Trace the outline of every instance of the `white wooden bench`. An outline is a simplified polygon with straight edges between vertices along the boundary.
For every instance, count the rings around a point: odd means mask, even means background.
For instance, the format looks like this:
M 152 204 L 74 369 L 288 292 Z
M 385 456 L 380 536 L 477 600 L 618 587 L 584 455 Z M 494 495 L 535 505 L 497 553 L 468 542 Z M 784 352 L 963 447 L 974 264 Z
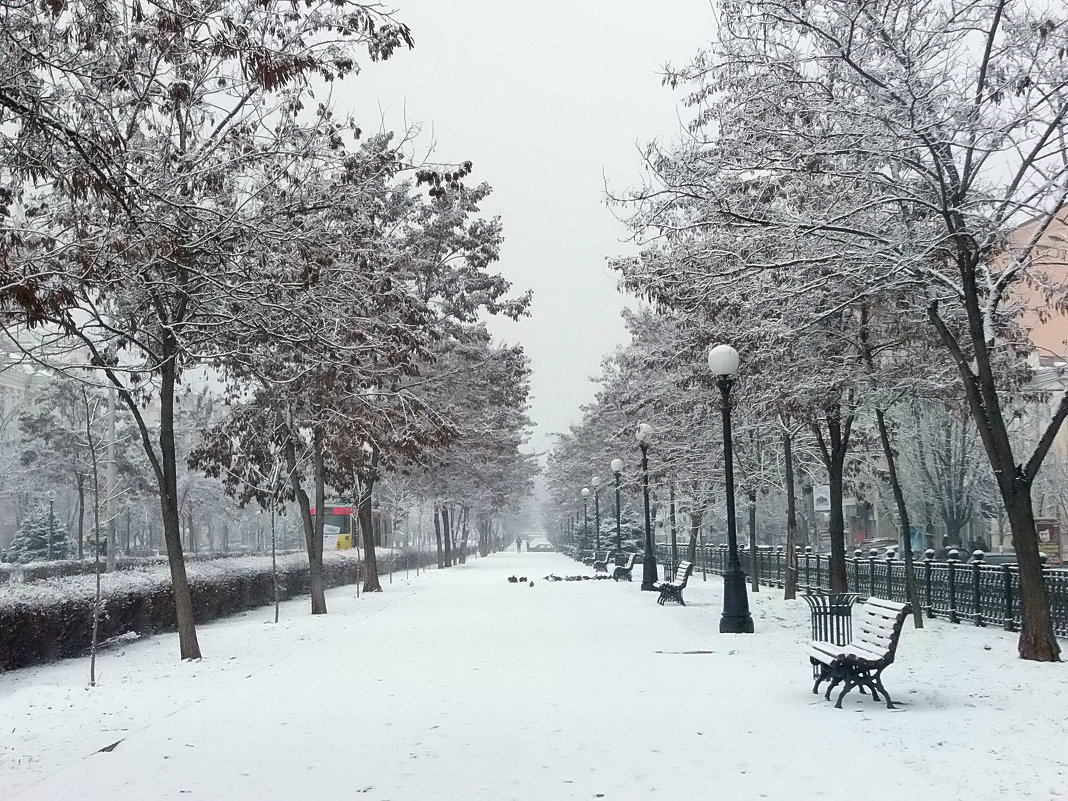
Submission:
M 845 684 L 836 701 L 835 707 L 840 709 L 845 695 L 855 687 L 870 689 L 874 700 L 878 701 L 881 695 L 885 698 L 888 708 L 895 708 L 881 680 L 881 673 L 894 661 L 902 627 L 911 610 L 911 605 L 872 597 L 853 609 L 853 639 L 845 646 L 827 642 L 815 641 L 810 643 L 809 652 L 810 662 L 820 670 L 812 691 L 818 693 L 821 682 L 829 681 L 825 696 L 829 700 L 831 691 L 840 683 Z
M 691 562 L 685 561 L 679 564 L 673 581 L 659 582 L 653 586 L 661 592 L 657 602 L 663 606 L 667 600 L 674 600 L 681 605 L 685 605 L 682 595 L 694 566 Z

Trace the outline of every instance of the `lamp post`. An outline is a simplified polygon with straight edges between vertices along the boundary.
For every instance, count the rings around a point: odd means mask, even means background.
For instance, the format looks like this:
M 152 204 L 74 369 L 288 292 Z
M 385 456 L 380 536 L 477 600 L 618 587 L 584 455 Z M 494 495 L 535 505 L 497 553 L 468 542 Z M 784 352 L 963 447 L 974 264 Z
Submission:
M 652 432 L 652 427 L 645 423 L 640 423 L 636 430 L 636 435 L 642 455 L 643 486 L 645 521 L 645 545 L 643 559 L 643 577 L 641 590 L 648 591 L 654 590 L 658 577 L 652 540 L 650 506 L 648 484 L 648 462 L 647 458 L 648 438 Z
M 622 460 L 617 458 L 611 461 L 611 470 L 613 471 L 615 480 L 615 511 L 617 542 L 617 550 L 622 551 L 621 538 L 620 511 L 620 489 L 621 473 L 624 465 Z
M 730 392 L 733 381 L 732 377 L 739 367 L 739 357 L 737 351 L 728 345 L 717 345 L 708 352 L 708 366 L 716 377 L 722 400 L 723 441 L 726 496 L 728 549 L 728 559 L 724 574 L 724 603 L 720 626 L 720 633 L 753 633 L 754 625 L 749 609 L 745 581 L 738 555 L 735 510 L 732 440 L 730 414 Z
M 595 501 L 595 550 L 600 550 L 600 539 L 599 496 L 599 489 L 601 482 L 599 477 L 594 476 L 591 480 L 591 484 L 593 488 L 593 494 Z
M 589 537 L 588 520 L 588 498 L 590 494 L 589 488 L 585 487 L 581 489 L 581 494 L 583 502 L 584 521 L 583 530 L 583 539 L 585 547 L 588 547 L 590 539 Z

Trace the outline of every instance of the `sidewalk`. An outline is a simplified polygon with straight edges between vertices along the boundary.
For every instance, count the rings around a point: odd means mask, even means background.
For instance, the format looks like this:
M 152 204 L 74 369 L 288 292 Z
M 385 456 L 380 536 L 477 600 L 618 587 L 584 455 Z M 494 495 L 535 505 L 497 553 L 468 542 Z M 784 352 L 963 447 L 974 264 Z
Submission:
M 173 637 L 158 637 L 103 656 L 99 688 L 86 689 L 86 666 L 71 662 L 0 676 L 0 791 L 23 785 L 18 800 L 41 799 L 226 799 L 519 800 L 589 798 L 857 799 L 1068 799 L 1068 768 L 1063 764 L 1065 666 L 1034 665 L 1014 659 L 1013 639 L 937 623 L 921 633 L 908 628 L 885 682 L 901 708 L 893 712 L 854 692 L 840 711 L 812 693 L 806 658 L 807 608 L 765 588 L 753 601 L 757 635 L 718 635 L 719 579 L 693 576 L 685 607 L 661 606 L 635 582 L 545 582 L 544 575 L 589 572 L 558 554 L 506 553 L 392 584 L 385 593 L 356 598 L 353 587 L 330 591 L 330 615 L 312 619 L 305 599 L 288 603 L 276 628 L 267 609 L 200 629 L 206 660 L 175 665 Z M 535 580 L 533 587 L 504 580 L 514 573 Z

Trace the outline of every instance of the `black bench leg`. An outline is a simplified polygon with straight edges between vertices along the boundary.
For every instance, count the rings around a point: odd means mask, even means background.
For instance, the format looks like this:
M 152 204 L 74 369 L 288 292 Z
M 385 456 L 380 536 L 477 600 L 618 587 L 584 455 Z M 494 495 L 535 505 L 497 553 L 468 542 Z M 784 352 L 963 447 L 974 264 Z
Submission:
M 831 693 L 838 684 L 842 682 L 842 678 L 839 676 L 833 676 L 828 684 L 825 694 L 825 699 L 830 700 Z
M 840 709 L 842 708 L 842 703 L 843 699 L 848 692 L 856 686 L 856 681 L 851 677 L 845 680 L 845 685 L 838 697 L 835 704 L 835 708 Z
M 683 599 L 682 593 L 681 589 L 676 595 L 676 599 L 680 605 L 685 606 L 685 603 Z
M 830 678 L 830 675 L 822 664 L 820 664 L 820 671 L 818 676 L 816 679 L 812 690 L 813 694 L 818 694 L 820 685 L 824 681 Z
M 881 692 L 887 704 L 887 709 L 894 709 L 895 707 L 881 680 L 881 671 L 878 671 L 873 678 L 873 685 L 878 687 L 879 692 Z M 873 696 L 876 694 L 873 688 Z

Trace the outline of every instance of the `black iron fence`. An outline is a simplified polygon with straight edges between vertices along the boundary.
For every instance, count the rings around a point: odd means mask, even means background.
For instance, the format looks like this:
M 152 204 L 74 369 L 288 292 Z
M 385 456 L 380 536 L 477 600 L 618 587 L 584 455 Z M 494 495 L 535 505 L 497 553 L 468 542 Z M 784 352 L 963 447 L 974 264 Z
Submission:
M 1020 627 L 1019 579 L 1016 564 L 985 564 L 983 552 L 977 550 L 969 561 L 961 561 L 953 550 L 948 561 L 935 561 L 930 550 L 925 557 L 914 562 L 919 597 L 927 617 L 944 617 L 955 624 L 967 619 L 977 626 L 998 625 L 1015 632 Z M 864 597 L 874 596 L 902 602 L 906 601 L 905 580 L 905 563 L 892 552 L 863 554 L 858 550 L 846 560 L 848 589 Z M 747 548 L 740 552 L 741 563 L 750 581 L 754 569 L 761 585 L 784 588 L 787 565 L 786 553 L 781 545 L 775 548 L 757 548 L 755 562 Z M 797 551 L 799 592 L 830 593 L 830 555 L 812 552 L 811 546 Z M 1049 596 L 1054 629 L 1058 635 L 1068 637 L 1068 569 L 1046 567 L 1043 572 Z M 695 574 L 722 574 L 727 560 L 727 545 L 712 545 L 697 548 Z M 669 545 L 657 545 L 657 560 L 665 575 L 671 575 L 686 554 L 686 548 L 679 546 L 676 560 Z

